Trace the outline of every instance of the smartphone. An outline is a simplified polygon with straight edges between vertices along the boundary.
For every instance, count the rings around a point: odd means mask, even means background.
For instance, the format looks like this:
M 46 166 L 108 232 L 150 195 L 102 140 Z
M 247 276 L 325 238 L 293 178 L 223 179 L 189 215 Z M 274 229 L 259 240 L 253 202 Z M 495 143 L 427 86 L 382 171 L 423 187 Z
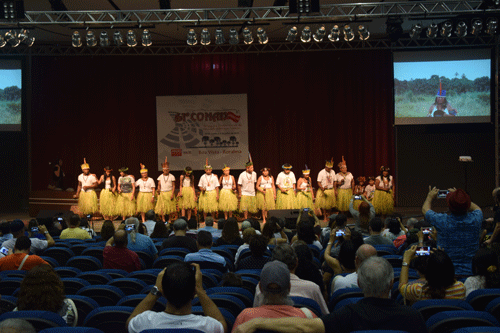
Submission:
M 63 218 L 62 217 L 58 217 L 57 219 L 59 222 L 63 221 Z
M 304 208 L 303 211 L 307 211 L 306 212 L 310 210 L 309 208 Z
M 449 192 L 448 190 L 439 190 L 438 193 L 437 198 L 443 199 L 441 198 L 446 198 Z
M 422 227 L 421 229 L 424 235 L 429 235 L 432 231 L 432 227 Z
M 357 195 L 353 197 L 355 198 L 353 199 L 358 200 L 362 200 L 362 197 L 358 195 Z
M 129 225 L 126 225 L 125 230 L 127 231 L 131 231 L 135 230 L 135 225 L 133 224 Z
M 90 219 L 92 215 L 90 214 L 88 214 L 87 217 L 87 219 Z
M 8 249 L 5 247 L 1 247 L 0 252 L 6 256 L 7 254 L 8 256 Z
M 39 232 L 39 228 L 37 227 L 32 227 L 31 230 L 32 234 L 33 233 Z
M 345 230 L 343 229 L 339 229 L 341 230 L 337 230 L 336 233 L 336 237 L 340 237 L 344 235 L 345 235 Z
M 417 247 L 416 252 L 416 256 L 426 256 L 430 255 L 431 248 L 429 247 Z

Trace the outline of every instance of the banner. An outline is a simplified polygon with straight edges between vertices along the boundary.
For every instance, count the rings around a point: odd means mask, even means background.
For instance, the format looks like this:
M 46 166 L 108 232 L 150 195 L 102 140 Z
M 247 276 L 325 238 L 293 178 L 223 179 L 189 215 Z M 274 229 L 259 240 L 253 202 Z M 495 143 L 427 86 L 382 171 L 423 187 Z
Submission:
M 204 95 L 182 96 L 157 96 L 157 130 L 158 152 L 158 169 L 162 169 L 161 165 L 167 155 L 170 165 L 170 169 L 174 171 L 183 170 L 187 165 L 196 170 L 202 170 L 207 157 L 214 170 L 221 170 L 225 164 L 232 168 L 243 169 L 245 163 L 248 159 L 248 137 L 247 94 L 231 94 L 229 95 Z

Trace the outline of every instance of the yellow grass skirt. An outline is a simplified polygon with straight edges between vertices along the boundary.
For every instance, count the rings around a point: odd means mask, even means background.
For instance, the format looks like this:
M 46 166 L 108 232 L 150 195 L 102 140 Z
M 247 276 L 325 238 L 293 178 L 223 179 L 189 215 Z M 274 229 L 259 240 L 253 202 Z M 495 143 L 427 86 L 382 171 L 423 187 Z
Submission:
M 218 212 L 218 206 L 216 189 L 211 191 L 206 191 L 202 194 L 200 194 L 199 203 L 198 209 L 203 212 L 206 213 Z
M 155 208 L 155 213 L 159 215 L 163 215 L 170 214 L 174 212 L 176 212 L 176 205 L 177 203 L 174 196 L 173 200 L 171 199 L 173 191 L 169 191 L 164 191 L 160 192 L 160 193 L 157 200 Z
M 240 200 L 240 211 L 242 212 L 247 211 L 251 213 L 257 213 L 258 211 L 256 203 L 256 197 L 254 196 L 250 196 L 242 195 L 241 199 Z
M 130 199 L 132 193 L 121 193 L 118 195 L 117 202 L 117 214 L 121 216 L 129 217 L 135 215 L 136 213 L 136 208 L 135 199 L 131 200 Z
M 337 208 L 340 212 L 344 212 L 349 211 L 349 206 L 353 193 L 352 189 L 339 189 L 338 191 L 337 204 Z
M 100 212 L 103 216 L 110 217 L 117 215 L 117 195 L 110 190 L 112 189 L 103 189 L 100 193 L 99 203 L 100 207 Z
M 137 213 L 144 213 L 150 210 L 153 210 L 155 206 L 153 201 L 152 203 L 153 196 L 153 192 L 139 192 L 138 196 L 137 197 L 137 210 L 136 208 Z
M 274 194 L 272 188 L 270 188 L 265 190 L 265 196 L 262 192 L 258 191 L 257 191 L 256 195 L 256 199 L 257 209 L 262 210 L 267 210 L 265 211 L 273 210 L 276 208 L 276 204 L 274 198 Z
M 293 189 L 288 189 L 286 193 L 287 194 L 282 193 L 281 190 L 277 190 L 276 210 L 277 209 L 295 209 L 296 207 L 296 198 L 295 193 Z
M 178 200 L 178 204 L 180 209 L 195 209 L 196 207 L 195 193 L 193 187 L 189 186 L 190 187 L 182 187 L 182 196 L 180 196 Z
M 336 206 L 337 202 L 335 194 L 335 190 L 332 188 L 333 189 L 328 189 L 324 191 L 320 189 L 318 189 L 316 196 L 316 206 L 319 208 L 328 210 L 333 208 Z
M 98 211 L 97 198 L 96 192 L 92 190 L 92 191 L 87 192 L 81 191 L 79 195 L 78 202 L 78 207 L 81 214 L 84 215 L 92 214 Z
M 388 192 L 380 190 L 376 190 L 373 199 L 372 203 L 374 207 L 377 214 L 385 215 L 394 213 L 394 201 L 392 197 L 392 190 Z
M 230 189 L 222 189 L 221 191 L 220 189 L 219 202 L 219 210 L 225 212 L 229 212 L 236 211 L 238 208 L 238 199 L 235 193 Z
M 308 208 L 314 211 L 314 206 L 312 198 L 312 195 L 310 191 L 304 192 L 306 191 L 300 191 L 297 193 L 296 200 L 296 208 L 299 209 Z

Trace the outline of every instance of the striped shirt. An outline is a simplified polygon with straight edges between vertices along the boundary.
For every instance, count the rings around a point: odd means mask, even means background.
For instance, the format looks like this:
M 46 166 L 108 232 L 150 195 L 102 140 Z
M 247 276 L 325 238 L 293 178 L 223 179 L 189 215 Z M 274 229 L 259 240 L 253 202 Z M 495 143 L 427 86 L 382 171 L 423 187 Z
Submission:
M 417 283 L 400 285 L 399 288 L 400 293 L 409 301 L 416 301 L 421 300 L 432 299 L 433 298 L 422 289 L 425 283 Z M 445 299 L 465 299 L 465 287 L 463 283 L 457 280 L 454 284 L 445 291 Z

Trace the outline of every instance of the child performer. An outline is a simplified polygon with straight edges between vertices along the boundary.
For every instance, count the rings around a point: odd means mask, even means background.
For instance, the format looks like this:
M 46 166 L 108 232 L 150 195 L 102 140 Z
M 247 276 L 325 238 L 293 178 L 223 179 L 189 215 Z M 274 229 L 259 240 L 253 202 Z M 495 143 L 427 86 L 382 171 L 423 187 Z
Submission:
M 157 202 L 155 208 L 155 212 L 162 217 L 162 221 L 166 223 L 165 217 L 168 213 L 168 222 L 171 222 L 171 216 L 176 210 L 176 202 L 174 193 L 175 191 L 175 177 L 169 173 L 169 162 L 167 161 L 167 157 L 165 157 L 165 161 L 162 165 L 163 174 L 157 178 L 158 182 L 158 197 Z
M 212 166 L 208 164 L 208 158 L 206 158 L 206 163 L 204 167 L 206 173 L 201 177 L 198 185 L 201 192 L 200 196 L 199 205 L 199 210 L 203 211 L 204 222 L 208 213 L 214 213 L 218 212 L 219 188 L 220 185 L 218 179 L 217 175 L 212 174 Z
M 310 177 L 310 170 L 306 165 L 304 170 L 302 171 L 303 177 L 299 178 L 297 185 L 297 201 L 296 199 L 297 204 L 296 208 L 299 209 L 309 208 L 310 210 L 314 211 L 314 203 L 313 205 L 314 198 L 314 194 L 312 186 L 312 180 Z
M 353 175 L 347 171 L 346 161 L 342 155 L 342 161 L 338 164 L 340 171 L 336 176 L 336 188 L 338 189 L 337 194 L 337 207 L 339 211 L 345 214 L 349 209 L 349 205 L 353 194 L 354 180 Z
M 365 192 L 364 195 L 367 200 L 371 202 L 372 200 L 376 189 L 375 184 L 375 177 L 371 177 L 373 176 L 369 177 L 368 178 L 368 184 L 365 188 Z
M 117 198 L 115 192 L 116 192 L 117 184 L 115 176 L 111 174 L 113 170 L 107 165 L 104 169 L 104 174 L 100 178 L 98 182 L 99 185 L 103 183 L 105 184 L 105 188 L 100 192 L 99 205 L 100 203 L 100 212 L 105 220 L 111 220 L 117 215 L 116 204 Z
M 234 178 L 230 173 L 230 168 L 225 164 L 223 170 L 223 175 L 220 177 L 219 182 L 222 187 L 220 191 L 219 206 L 219 210 L 223 211 L 225 219 L 226 221 L 230 216 L 231 218 L 234 210 L 235 212 L 238 208 L 238 199 L 235 194 L 236 190 L 236 182 Z
M 135 182 L 135 186 L 139 188 L 139 193 L 137 197 L 137 213 L 141 213 L 142 223 L 146 221 L 145 217 L 145 213 L 150 210 L 154 210 L 154 200 L 156 188 L 153 178 L 148 177 L 148 169 L 141 163 L 141 169 L 140 170 L 141 178 Z
M 276 184 L 280 190 L 277 194 L 276 209 L 295 209 L 296 199 L 295 197 L 296 179 L 294 174 L 291 170 L 293 165 L 286 163 L 282 166 L 283 170 L 279 175 L 276 180 Z
M 390 175 L 390 168 L 382 166 L 380 169 L 381 175 L 376 178 L 375 183 L 376 190 L 373 199 L 372 203 L 375 208 L 376 213 L 384 216 L 393 213 L 394 209 L 394 181 L 392 175 Z
M 245 164 L 246 170 L 242 172 L 239 176 L 238 183 L 238 189 L 240 201 L 240 211 L 242 211 L 244 215 L 244 219 L 248 219 L 248 212 L 253 213 L 257 213 L 258 211 L 256 203 L 255 194 L 255 184 L 257 181 L 257 175 L 254 171 L 253 163 L 249 152 L 249 161 Z
M 181 210 L 181 215 L 186 217 L 186 210 L 187 212 L 187 219 L 189 220 L 194 212 L 196 208 L 196 204 L 197 198 L 195 190 L 195 184 L 194 177 L 192 173 L 192 168 L 188 166 L 184 169 L 184 173 L 180 177 L 180 188 L 177 196 L 179 197 L 178 205 Z
M 136 211 L 135 198 L 135 178 L 131 175 L 127 175 L 128 169 L 127 167 L 123 167 L 119 169 L 120 175 L 118 182 L 118 191 L 119 195 L 117 201 L 117 213 L 121 214 L 123 221 L 128 217 L 135 215 Z
M 336 206 L 336 198 L 335 185 L 336 175 L 334 171 L 332 170 L 334 162 L 332 157 L 331 161 L 326 161 L 324 170 L 323 168 L 318 175 L 317 180 L 319 188 L 317 192 L 316 201 L 317 207 L 321 209 L 323 216 L 324 222 L 327 222 L 332 209 Z
M 72 197 L 78 198 L 78 204 L 79 210 L 82 215 L 87 215 L 95 213 L 98 209 L 97 200 L 97 196 L 94 190 L 97 186 L 98 181 L 95 174 L 91 174 L 89 165 L 84 157 L 84 164 L 80 165 L 83 173 L 78 176 L 78 186 L 76 194 Z
M 365 192 L 365 184 L 366 178 L 363 176 L 361 176 L 356 179 L 356 185 L 354 186 L 354 190 L 353 194 L 356 196 L 362 196 Z M 363 200 L 354 200 L 353 204 L 353 208 L 357 210 L 362 201 Z
M 263 223 L 266 223 L 267 215 L 267 211 L 275 209 L 276 193 L 273 176 L 269 174 L 271 169 L 266 167 L 260 170 L 262 174 L 257 181 L 256 187 L 258 191 L 256 195 L 257 203 L 257 208 L 262 210 Z

